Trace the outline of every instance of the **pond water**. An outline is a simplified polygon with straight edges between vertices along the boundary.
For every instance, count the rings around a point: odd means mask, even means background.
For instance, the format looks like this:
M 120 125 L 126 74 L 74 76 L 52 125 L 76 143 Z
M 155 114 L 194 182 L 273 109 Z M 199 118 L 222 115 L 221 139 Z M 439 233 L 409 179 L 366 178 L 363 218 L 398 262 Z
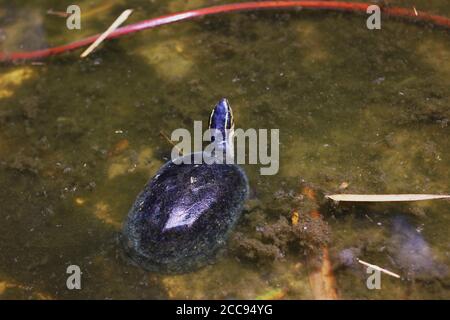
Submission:
M 364 16 L 329 12 L 270 11 L 227 14 L 171 25 L 105 43 L 86 59 L 79 59 L 79 51 L 34 63 L 0 66 L 0 299 L 76 299 L 259 298 L 316 299 L 315 281 L 333 282 L 332 276 L 316 273 L 326 247 L 339 299 L 450 299 L 450 202 L 444 200 L 397 204 L 357 205 L 329 204 L 322 195 L 330 193 L 450 193 L 450 47 L 448 30 L 386 18 L 380 31 L 368 31 Z M 176 128 L 192 128 L 194 120 L 207 121 L 211 107 L 223 96 L 232 104 L 237 128 L 276 128 L 280 130 L 280 170 L 275 176 L 261 176 L 257 165 L 244 166 L 250 181 L 251 197 L 234 233 L 215 263 L 190 274 L 168 275 L 147 272 L 129 263 L 118 243 L 121 225 L 132 203 L 148 179 L 169 159 L 172 147 L 160 134 L 169 134 Z M 82 10 L 82 30 L 67 30 L 64 18 L 47 14 L 47 10 L 62 11 L 73 1 L 0 1 L 0 49 L 4 51 L 31 50 L 64 43 L 103 31 L 126 8 L 136 9 L 127 24 L 170 12 L 206 6 L 210 1 L 78 0 Z M 391 5 L 412 7 L 450 17 L 448 0 L 391 1 Z M 382 274 L 380 291 L 366 288 L 367 273 L 356 257 L 399 274 L 401 279 Z M 66 267 L 77 264 L 82 271 L 82 290 L 66 289 Z M 310 229 L 284 240 L 281 233 L 293 226 L 295 210 Z M 312 209 L 318 209 L 320 218 L 315 222 L 308 218 Z

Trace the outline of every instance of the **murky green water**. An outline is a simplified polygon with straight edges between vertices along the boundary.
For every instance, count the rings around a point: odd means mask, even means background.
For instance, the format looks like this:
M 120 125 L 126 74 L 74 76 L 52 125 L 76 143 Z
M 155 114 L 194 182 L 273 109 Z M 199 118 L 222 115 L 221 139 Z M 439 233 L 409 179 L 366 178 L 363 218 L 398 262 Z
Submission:
M 304 250 L 317 239 L 283 250 L 283 257 L 274 261 L 258 255 L 253 259 L 241 256 L 235 236 L 216 263 L 192 274 L 175 276 L 151 274 L 129 264 L 117 242 L 120 226 L 135 198 L 147 180 L 169 158 L 172 146 L 160 135 L 180 127 L 191 128 L 194 120 L 206 121 L 213 104 L 224 95 L 232 102 L 237 128 L 280 128 L 280 172 L 274 176 L 259 176 L 259 166 L 247 165 L 253 197 L 236 230 L 248 240 L 261 240 L 261 228 L 270 227 L 283 216 L 288 222 L 294 209 L 306 215 L 312 205 L 298 195 L 305 185 L 317 191 L 321 214 L 330 227 L 328 247 L 339 298 L 395 299 L 450 298 L 449 251 L 450 202 L 442 201 L 388 205 L 333 206 L 320 197 L 325 193 L 450 193 L 450 98 L 450 44 L 448 31 L 384 18 L 381 31 L 367 31 L 363 16 L 334 13 L 280 11 L 221 15 L 147 31 L 107 43 L 85 60 L 78 59 L 78 52 L 46 60 L 41 64 L 1 65 L 0 70 L 0 299 L 55 298 L 245 298 L 272 297 L 290 299 L 312 299 L 311 270 L 307 265 L 314 254 Z M 45 14 L 48 9 L 64 11 L 70 1 L 0 1 L 0 46 L 2 50 L 32 49 L 69 42 L 104 30 L 121 11 L 130 7 L 136 10 L 129 22 L 180 10 L 204 6 L 208 1 L 86 1 L 78 1 L 85 15 L 80 32 L 65 29 L 65 19 Z M 357 257 L 402 275 L 401 280 L 383 274 L 380 290 L 367 290 L 365 268 L 351 259 Z M 82 291 L 66 289 L 66 268 L 73 263 L 82 268 Z M 415 7 L 449 17 L 450 9 L 446 0 L 416 1 Z M 412 1 L 390 1 L 397 5 L 412 6 Z

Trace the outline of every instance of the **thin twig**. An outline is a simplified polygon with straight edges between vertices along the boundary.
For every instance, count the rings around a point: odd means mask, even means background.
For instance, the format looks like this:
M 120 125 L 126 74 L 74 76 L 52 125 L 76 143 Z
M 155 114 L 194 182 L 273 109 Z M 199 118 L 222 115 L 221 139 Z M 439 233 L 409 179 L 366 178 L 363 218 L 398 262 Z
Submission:
M 359 262 L 359 263 L 376 270 L 380 271 L 389 275 L 396 278 L 400 278 L 400 275 L 399 275 L 395 273 L 380 267 L 376 265 L 371 264 L 367 262 L 363 261 L 359 259 L 356 260 Z
M 110 27 L 95 40 L 95 42 L 90 45 L 80 56 L 81 58 L 85 58 L 87 56 L 102 42 L 112 33 L 124 22 L 125 22 L 133 11 L 132 9 L 127 9 L 114 21 Z

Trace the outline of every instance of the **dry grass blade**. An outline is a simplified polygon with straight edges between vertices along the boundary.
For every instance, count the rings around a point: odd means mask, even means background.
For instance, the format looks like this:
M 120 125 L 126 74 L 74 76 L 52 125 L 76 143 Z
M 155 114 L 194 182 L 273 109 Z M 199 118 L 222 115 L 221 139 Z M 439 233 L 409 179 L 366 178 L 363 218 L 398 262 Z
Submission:
M 80 56 L 81 58 L 85 58 L 87 56 L 102 42 L 113 32 L 124 22 L 128 19 L 133 10 L 131 9 L 127 9 L 118 17 L 108 29 L 97 38 L 95 42 L 90 45 Z
M 416 201 L 420 201 L 442 199 L 450 199 L 450 195 L 416 194 L 381 194 L 377 195 L 373 194 L 333 194 L 331 195 L 326 195 L 326 197 L 335 201 L 354 202 L 395 202 Z
M 400 278 L 400 275 L 397 274 L 386 269 L 380 267 L 358 259 L 357 261 L 361 264 L 362 264 L 375 270 L 377 270 L 384 273 L 396 278 Z

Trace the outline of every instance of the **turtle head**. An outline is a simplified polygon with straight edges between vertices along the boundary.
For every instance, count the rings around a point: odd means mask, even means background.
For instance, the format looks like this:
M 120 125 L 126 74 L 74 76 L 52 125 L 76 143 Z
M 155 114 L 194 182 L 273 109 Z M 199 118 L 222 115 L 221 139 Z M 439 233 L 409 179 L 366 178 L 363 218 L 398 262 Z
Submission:
M 228 149 L 232 146 L 232 140 L 234 129 L 234 124 L 233 113 L 231 108 L 227 99 L 223 98 L 216 105 L 213 109 L 210 116 L 209 129 L 221 134 L 222 140 L 220 141 L 216 141 L 216 137 L 212 133 L 211 140 L 213 143 L 215 140 L 219 148 Z

